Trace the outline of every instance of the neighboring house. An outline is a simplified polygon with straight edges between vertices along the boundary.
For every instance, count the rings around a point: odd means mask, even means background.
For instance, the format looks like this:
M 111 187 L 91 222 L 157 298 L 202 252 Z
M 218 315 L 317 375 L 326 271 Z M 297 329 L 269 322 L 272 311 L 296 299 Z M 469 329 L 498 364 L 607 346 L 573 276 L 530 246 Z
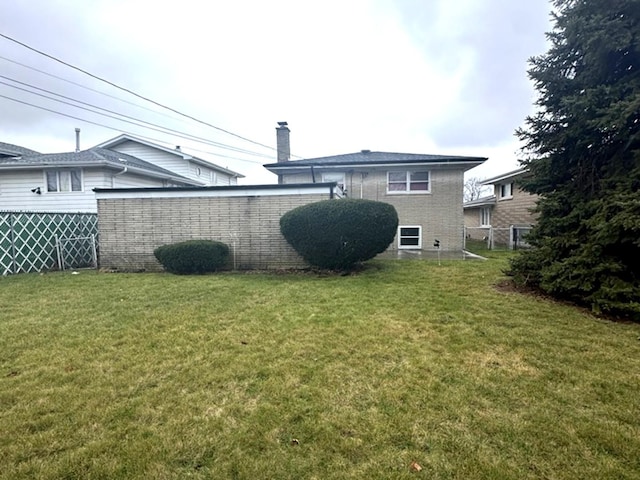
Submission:
M 15 145 L 2 142 L 0 142 L 0 158 L 18 157 L 22 155 L 39 154 L 39 152 L 30 149 Z
M 411 251 L 436 250 L 434 245 L 438 239 L 441 251 L 453 252 L 462 250 L 464 241 L 462 207 L 464 172 L 484 162 L 485 157 L 473 157 L 377 152 L 366 150 L 355 153 L 293 161 L 289 161 L 289 131 L 286 122 L 280 122 L 277 129 L 278 149 L 278 162 L 264 165 L 271 172 L 277 174 L 281 184 L 336 182 L 344 196 L 382 201 L 393 205 L 398 212 L 400 224 L 397 236 L 390 249 Z
M 131 155 L 195 181 L 197 185 L 212 186 L 236 185 L 238 178 L 245 178 L 240 174 L 207 161 L 183 152 L 179 145 L 174 149 L 164 147 L 130 135 L 123 134 L 96 146 Z
M 537 196 L 524 191 L 518 186 L 518 182 L 527 172 L 523 169 L 518 169 L 513 171 L 484 180 L 482 185 L 489 185 L 493 187 L 494 194 L 464 203 L 464 218 L 467 238 L 488 240 L 490 244 L 507 246 L 513 248 L 527 245 L 523 237 L 535 222 L 535 215 L 532 211 L 537 201 Z
M 0 143 L 0 211 L 74 212 L 97 212 L 97 205 L 93 189 L 155 187 L 203 186 L 218 182 L 227 185 L 235 185 L 240 174 L 191 156 L 125 135 L 121 136 L 88 150 L 67 153 L 43 154 L 18 146 Z M 127 153 L 137 149 L 138 155 Z M 113 148 L 102 147 L 108 144 L 113 144 Z

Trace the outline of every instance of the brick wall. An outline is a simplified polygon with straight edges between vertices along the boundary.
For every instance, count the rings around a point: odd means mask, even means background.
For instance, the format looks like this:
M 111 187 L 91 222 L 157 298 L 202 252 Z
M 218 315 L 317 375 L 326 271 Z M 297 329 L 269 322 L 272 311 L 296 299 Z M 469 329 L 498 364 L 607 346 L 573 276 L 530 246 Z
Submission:
M 349 197 L 370 199 L 392 204 L 397 210 L 401 225 L 422 225 L 422 250 L 432 250 L 435 238 L 441 241 L 441 251 L 460 251 L 463 247 L 464 224 L 462 203 L 463 193 L 463 169 L 431 169 L 431 194 L 387 194 L 387 169 L 362 171 L 346 172 L 345 185 Z M 310 174 L 284 175 L 284 183 L 293 183 L 312 182 Z M 397 250 L 397 238 L 388 250 Z M 321 180 L 321 173 L 316 172 L 317 181 Z
M 502 199 L 498 198 L 493 210 L 492 215 L 491 222 L 494 227 L 508 227 L 514 224 L 534 224 L 536 221 L 536 216 L 531 211 L 535 206 L 537 196 L 524 191 L 514 185 L 513 190 L 513 197 Z
M 282 215 L 297 206 L 330 198 L 328 193 L 216 197 L 128 198 L 102 198 L 98 197 L 98 226 L 100 234 L 100 267 L 130 271 L 160 271 L 161 267 L 153 255 L 153 250 L 158 246 L 190 239 L 208 239 L 221 241 L 229 245 L 232 251 L 230 266 L 233 266 L 233 253 L 235 253 L 235 264 L 238 269 L 266 269 L 300 267 L 306 265 L 280 234 L 279 220 Z

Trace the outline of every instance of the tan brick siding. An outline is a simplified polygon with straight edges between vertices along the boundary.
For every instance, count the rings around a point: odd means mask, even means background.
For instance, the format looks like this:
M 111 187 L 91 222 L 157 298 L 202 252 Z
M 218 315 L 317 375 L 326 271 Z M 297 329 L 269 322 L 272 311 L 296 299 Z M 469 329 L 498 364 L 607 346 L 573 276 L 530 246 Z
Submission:
M 358 171 L 348 172 L 345 179 L 348 196 L 352 198 L 363 198 L 385 202 L 393 205 L 397 210 L 401 225 L 422 225 L 422 250 L 433 250 L 433 243 L 435 239 L 441 240 L 441 251 L 460 251 L 463 247 L 463 210 L 462 206 L 463 190 L 463 171 L 459 169 L 431 169 L 431 194 L 387 194 L 387 170 L 380 169 L 363 172 Z M 311 174 L 284 175 L 283 183 L 300 183 L 311 182 Z M 397 239 L 396 238 L 388 250 L 397 250 Z M 321 173 L 316 172 L 316 181 L 321 181 Z M 394 167 L 394 171 L 403 169 Z
M 536 215 L 531 211 L 535 206 L 537 195 L 533 195 L 526 192 L 514 185 L 512 197 L 497 200 L 491 207 L 491 225 L 493 228 L 493 239 L 495 244 L 502 245 L 509 244 L 510 230 L 511 225 L 533 225 L 536 221 Z M 478 207 L 465 209 L 464 214 L 464 221 L 467 228 L 467 238 L 476 239 L 481 239 L 489 234 L 489 230 L 474 228 L 480 226 L 480 213 L 483 207 Z
M 536 216 L 530 211 L 535 207 L 535 203 L 537 199 L 537 195 L 533 195 L 520 189 L 515 185 L 512 198 L 502 199 L 498 199 L 492 213 L 491 221 L 493 226 L 502 228 L 515 224 L 533 224 L 536 220 Z
M 231 266 L 234 252 L 236 266 L 240 269 L 270 269 L 300 267 L 306 264 L 280 234 L 279 220 L 282 215 L 295 207 L 330 198 L 328 194 L 227 197 L 109 199 L 98 199 L 98 218 L 100 237 L 100 267 L 130 271 L 160 271 L 161 267 L 153 255 L 154 248 L 162 245 L 190 239 L 208 239 L 221 241 L 229 245 L 232 251 Z
M 483 240 L 489 235 L 489 227 L 484 228 L 480 228 L 481 218 L 481 212 L 482 208 L 488 208 L 486 207 L 479 207 L 477 208 L 468 208 L 464 210 L 464 224 L 466 228 L 466 234 L 468 239 Z M 492 211 L 493 214 L 493 207 L 489 207 Z

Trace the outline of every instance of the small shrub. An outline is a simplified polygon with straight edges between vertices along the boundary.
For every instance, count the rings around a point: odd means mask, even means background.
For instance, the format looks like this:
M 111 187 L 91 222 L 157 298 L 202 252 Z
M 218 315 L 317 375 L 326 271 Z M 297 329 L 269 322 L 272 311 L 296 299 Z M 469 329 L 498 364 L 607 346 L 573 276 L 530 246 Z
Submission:
M 226 264 L 229 254 L 229 247 L 225 244 L 220 242 L 208 240 L 191 240 L 182 242 L 160 246 L 153 251 L 156 258 L 168 272 L 179 274 L 184 274 L 207 273 L 216 271 Z
M 311 265 L 329 269 L 350 269 L 357 263 L 370 259 L 382 252 L 390 245 L 396 235 L 398 224 L 397 212 L 392 205 L 376 201 L 357 199 L 345 199 L 341 200 L 326 200 L 298 207 L 286 213 L 280 220 L 281 232 L 290 245 Z

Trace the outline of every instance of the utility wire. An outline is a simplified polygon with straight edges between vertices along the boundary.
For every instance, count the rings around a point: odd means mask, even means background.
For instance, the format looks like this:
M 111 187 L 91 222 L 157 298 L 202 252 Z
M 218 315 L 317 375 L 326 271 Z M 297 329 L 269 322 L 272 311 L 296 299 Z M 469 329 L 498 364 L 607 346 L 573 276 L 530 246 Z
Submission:
M 28 45 L 0 32 L 0 36 L 21 46 L 41 55 L 98 80 L 153 104 L 160 107 L 175 113 L 179 115 L 215 129 L 222 132 L 233 136 L 240 139 L 262 147 L 277 151 L 274 147 L 263 144 L 239 135 L 179 111 L 173 108 L 153 100 L 103 78 L 76 66 Z
M 104 108 L 41 88 L 0 74 L 1 78 L 44 92 L 84 105 L 106 112 L 126 118 L 133 121 L 124 120 L 89 108 L 83 107 L 20 87 L 4 82 L 0 81 L 0 84 L 51 100 L 113 119 L 143 127 L 163 133 L 170 133 L 185 139 L 207 144 L 218 148 L 225 149 L 241 153 L 267 158 L 272 158 L 272 156 L 216 142 L 167 127 L 133 117 L 111 110 Z M 147 127 L 142 124 L 150 125 Z
M 124 132 L 120 129 L 96 122 L 50 109 L 42 106 L 37 105 L 21 100 L 0 94 L 0 98 L 4 98 L 8 100 L 29 106 L 56 114 L 69 118 L 70 118 L 101 127 L 121 133 L 127 133 L 129 132 Z M 211 154 L 213 155 L 245 162 L 262 165 L 260 161 L 227 156 L 216 153 L 193 149 L 193 150 Z M 166 142 L 158 139 L 137 134 L 129 133 L 131 135 L 151 141 L 166 144 Z
M 180 120 L 184 122 L 185 120 L 144 106 L 107 93 L 87 86 L 77 82 L 64 78 L 34 67 L 0 55 L 0 59 L 31 70 L 56 79 L 76 86 L 81 88 L 133 106 L 173 120 Z
M 176 121 L 182 121 L 186 123 L 185 119 L 170 115 L 121 98 L 87 86 L 71 80 L 64 78 L 17 61 L 0 55 L 0 59 L 17 65 L 56 79 L 79 87 L 92 92 L 99 94 L 130 105 Z M 305 158 L 297 155 L 291 154 L 291 156 L 300 159 Z M 205 153 L 212 153 L 207 151 L 201 151 Z M 223 156 L 220 153 L 216 155 Z M 226 157 L 230 159 L 234 157 Z

